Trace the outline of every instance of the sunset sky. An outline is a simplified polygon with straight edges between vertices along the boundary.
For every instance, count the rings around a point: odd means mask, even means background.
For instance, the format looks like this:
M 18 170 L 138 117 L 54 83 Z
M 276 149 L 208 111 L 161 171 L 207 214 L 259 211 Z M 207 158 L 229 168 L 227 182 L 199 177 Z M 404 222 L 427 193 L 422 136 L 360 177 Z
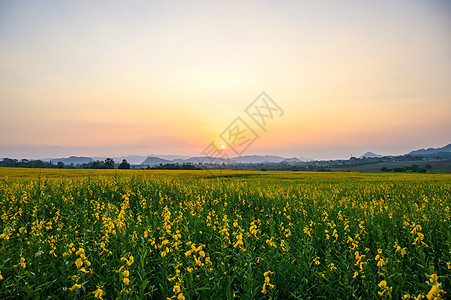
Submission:
M 441 147 L 451 142 L 451 2 L 444 1 L 209 1 L 0 1 L 0 157 L 37 158 L 71 156 L 107 156 L 160 154 L 199 155 L 208 144 L 215 140 L 221 146 L 220 135 L 239 115 L 260 137 L 242 155 L 264 154 L 322 159 L 355 157 L 369 151 L 381 154 L 399 154 L 426 147 Z M 250 120 L 244 110 L 264 90 L 284 112 L 282 116 L 269 121 L 265 132 Z

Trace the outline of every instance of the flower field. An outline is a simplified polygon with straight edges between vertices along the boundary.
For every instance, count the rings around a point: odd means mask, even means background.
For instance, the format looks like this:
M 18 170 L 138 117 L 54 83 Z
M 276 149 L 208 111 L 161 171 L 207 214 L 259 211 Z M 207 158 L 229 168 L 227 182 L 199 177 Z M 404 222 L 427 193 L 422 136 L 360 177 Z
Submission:
M 233 299 L 318 299 L 342 298 L 447 299 L 451 294 L 451 175 L 417 174 L 386 174 L 224 171 L 72 170 L 0 168 L 0 298 L 72 298 Z

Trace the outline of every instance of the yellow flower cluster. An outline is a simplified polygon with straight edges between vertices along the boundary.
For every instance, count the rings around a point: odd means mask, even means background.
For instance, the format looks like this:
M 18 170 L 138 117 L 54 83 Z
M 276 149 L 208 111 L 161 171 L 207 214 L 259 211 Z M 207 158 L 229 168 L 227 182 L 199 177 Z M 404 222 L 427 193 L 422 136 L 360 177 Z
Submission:
M 438 281 L 438 277 L 436 274 L 432 274 L 430 277 L 431 288 L 426 297 L 429 300 L 439 300 L 444 299 L 440 296 L 446 292 L 442 289 L 441 290 L 441 285 Z
M 76 267 L 80 270 L 78 271 L 85 273 L 85 274 L 92 273 L 92 270 L 89 268 L 87 271 L 85 267 L 82 267 L 83 265 L 87 267 L 89 267 L 91 266 L 91 262 L 89 261 L 85 255 L 85 251 L 83 248 L 79 248 L 75 254 L 80 257 L 78 257 L 75 262 Z
M 396 250 L 396 252 L 400 252 L 401 256 L 404 257 L 407 253 L 407 249 L 406 247 L 402 248 L 403 247 L 399 246 L 397 241 L 395 241 L 394 246 L 394 247 Z
M 274 272 L 270 271 L 266 271 L 268 272 L 264 272 L 264 283 L 262 288 L 261 293 L 266 294 L 268 292 L 268 288 L 271 289 L 275 288 L 274 287 L 274 285 L 270 283 L 270 275 L 274 274 Z
M 421 225 L 417 224 L 418 225 L 414 224 L 412 226 L 412 230 L 409 232 L 414 235 L 416 234 L 417 235 L 413 243 L 411 244 L 416 245 L 422 245 L 426 247 L 428 247 L 428 246 L 424 241 L 424 234 L 420 232 L 422 229 Z
M 365 272 L 364 271 L 363 267 L 368 263 L 366 261 L 362 261 L 365 259 L 366 255 L 360 254 L 360 252 L 359 251 L 355 251 L 355 257 L 356 261 L 355 266 L 359 267 L 359 271 L 356 271 L 355 272 L 353 276 L 353 278 L 356 278 L 359 274 L 359 272 L 361 273 Z M 362 278 L 365 278 L 364 275 L 362 275 Z
M 99 287 L 93 292 L 91 293 L 93 293 L 95 298 L 102 299 L 102 297 L 104 294 L 103 290 Z
M 383 257 L 382 256 L 382 251 L 383 253 L 382 249 L 378 249 L 378 253 L 375 258 L 375 259 L 377 262 L 377 266 L 379 269 L 378 273 L 379 271 L 380 273 L 380 267 L 381 269 L 384 265 L 385 267 L 386 262 L 385 262 Z M 383 275 L 382 273 L 381 275 Z
M 384 280 L 382 280 L 378 285 L 381 289 L 382 290 L 378 291 L 378 295 L 381 296 L 387 295 L 388 296 L 390 295 L 392 291 L 392 287 L 390 287 L 388 286 L 386 281 Z

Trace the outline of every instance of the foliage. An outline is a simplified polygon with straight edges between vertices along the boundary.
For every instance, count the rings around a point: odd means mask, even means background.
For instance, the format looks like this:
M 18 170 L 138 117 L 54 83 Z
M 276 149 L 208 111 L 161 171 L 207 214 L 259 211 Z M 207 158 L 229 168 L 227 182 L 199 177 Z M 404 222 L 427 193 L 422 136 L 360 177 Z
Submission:
M 176 164 L 168 163 L 166 164 L 160 164 L 160 165 L 149 168 L 149 169 L 153 169 L 172 170 L 202 170 L 198 167 L 197 167 L 193 164 L 189 164 L 182 163 L 184 164 L 180 164 L 174 163 Z
M 5 158 L 0 161 L 0 167 L 15 167 L 36 168 L 55 168 L 60 166 L 54 165 L 50 162 L 45 162 L 41 160 L 32 160 L 24 159 L 20 160 L 20 161 L 16 159 Z
M 122 159 L 124 160 L 119 164 L 118 169 L 130 169 L 130 165 L 127 161 L 126 159 Z
M 422 168 L 415 164 L 410 165 L 412 166 L 396 167 L 392 169 L 386 167 L 382 167 L 381 170 L 383 172 L 413 172 L 422 173 L 426 173 L 426 168 Z M 429 165 L 430 167 L 430 164 Z
M 106 158 L 105 161 L 95 161 L 85 164 L 80 165 L 85 169 L 114 169 L 115 165 L 114 161 L 110 158 Z

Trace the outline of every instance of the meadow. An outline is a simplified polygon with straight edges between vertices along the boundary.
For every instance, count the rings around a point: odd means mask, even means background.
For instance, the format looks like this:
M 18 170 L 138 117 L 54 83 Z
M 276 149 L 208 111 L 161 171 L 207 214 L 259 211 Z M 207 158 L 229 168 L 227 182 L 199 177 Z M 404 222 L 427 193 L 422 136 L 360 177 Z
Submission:
M 350 299 L 444 299 L 451 296 L 451 174 L 390 174 L 228 171 L 73 170 L 0 168 L 0 298 L 50 298 L 201 299 Z

